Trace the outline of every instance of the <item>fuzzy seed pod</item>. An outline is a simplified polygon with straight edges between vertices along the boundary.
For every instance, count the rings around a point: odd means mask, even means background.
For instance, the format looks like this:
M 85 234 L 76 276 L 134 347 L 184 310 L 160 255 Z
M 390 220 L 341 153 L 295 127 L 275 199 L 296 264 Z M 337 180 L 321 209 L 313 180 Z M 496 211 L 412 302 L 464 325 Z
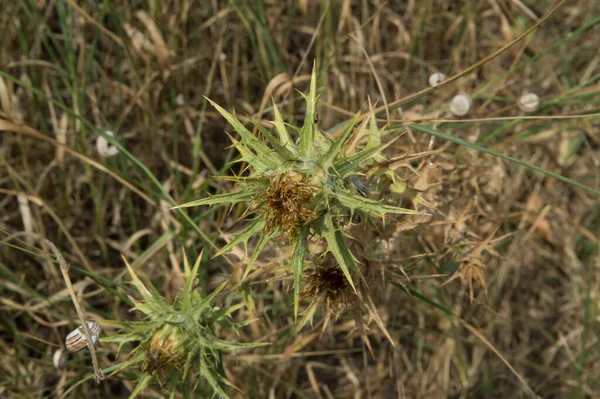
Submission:
M 432 87 L 434 87 L 441 83 L 442 81 L 446 79 L 446 76 L 442 73 L 436 72 L 438 73 L 433 73 L 429 78 L 429 85 Z
M 96 143 L 96 147 L 99 154 L 102 158 L 106 158 L 111 157 L 118 154 L 119 152 L 118 148 L 112 145 L 109 145 L 108 141 L 102 136 L 98 136 Z M 114 138 L 114 133 L 111 131 L 105 131 L 106 134 Z
M 521 96 L 517 102 L 520 109 L 525 112 L 532 112 L 536 111 L 539 107 L 539 97 L 534 93 L 526 93 Z
M 65 342 L 66 348 L 71 352 L 76 352 L 86 347 L 87 345 L 87 339 L 84 333 L 82 325 L 67 335 Z M 93 342 L 94 347 L 96 347 L 98 343 L 99 337 L 101 331 L 101 327 L 98 323 L 94 322 L 87 322 L 87 326 L 91 337 Z
M 469 95 L 464 93 L 460 93 L 452 98 L 450 105 L 450 111 L 456 116 L 465 116 L 469 112 L 472 105 L 472 101 Z

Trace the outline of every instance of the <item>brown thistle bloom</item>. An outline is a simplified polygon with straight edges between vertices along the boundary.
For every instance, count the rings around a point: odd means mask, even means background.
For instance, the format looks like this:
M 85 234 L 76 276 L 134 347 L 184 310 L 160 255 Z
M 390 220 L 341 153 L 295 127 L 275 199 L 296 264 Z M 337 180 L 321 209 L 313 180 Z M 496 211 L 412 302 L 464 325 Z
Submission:
M 267 190 L 259 196 L 258 201 L 266 201 L 265 218 L 265 227 L 264 231 L 268 233 L 272 232 L 276 227 L 280 227 L 285 239 L 289 239 L 295 236 L 301 227 L 310 222 L 318 219 L 317 212 L 307 208 L 317 189 L 310 184 L 310 179 L 299 174 L 290 173 L 283 175 L 277 175 L 270 178 L 269 186 Z
M 312 301 L 324 302 L 327 308 L 328 313 L 338 313 L 347 309 L 357 297 L 342 271 L 339 267 L 318 266 L 304 272 L 304 278 L 305 284 L 302 293 L 302 298 L 308 298 Z
M 179 367 L 179 358 L 180 352 L 178 345 L 180 344 L 179 339 L 172 335 L 167 337 L 164 336 L 164 331 L 160 331 L 155 334 L 146 353 L 146 358 L 142 367 L 142 372 L 149 374 L 155 374 L 161 386 L 173 368 Z

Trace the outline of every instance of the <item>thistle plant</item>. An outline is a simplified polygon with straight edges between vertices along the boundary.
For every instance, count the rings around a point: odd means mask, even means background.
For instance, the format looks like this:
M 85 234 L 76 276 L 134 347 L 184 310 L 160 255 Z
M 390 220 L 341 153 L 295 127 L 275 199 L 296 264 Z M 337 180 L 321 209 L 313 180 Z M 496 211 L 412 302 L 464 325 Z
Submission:
M 234 323 L 229 316 L 244 304 L 240 304 L 220 309 L 212 305 L 213 299 L 225 287 L 226 281 L 207 297 L 202 297 L 194 285 L 200 265 L 201 255 L 192 268 L 184 257 L 185 284 L 174 304 L 170 305 L 165 300 L 151 284 L 144 284 L 125 259 L 125 262 L 131 276 L 133 284 L 141 297 L 141 301 L 135 301 L 134 309 L 143 312 L 147 319 L 140 322 L 113 323 L 122 327 L 126 332 L 101 340 L 119 344 L 119 351 L 125 343 L 135 343 L 136 347 L 131 353 L 130 359 L 122 365 L 121 370 L 140 363 L 142 373 L 137 385 L 129 398 L 135 397 L 155 379 L 163 386 L 168 383 L 172 394 L 182 389 L 196 390 L 201 380 L 206 381 L 213 393 L 223 398 L 229 398 L 223 387 L 232 386 L 222 373 L 221 351 L 260 346 L 264 344 L 246 344 L 228 341 L 217 338 L 217 327 L 234 330 L 251 322 Z
M 316 113 L 318 99 L 316 74 L 313 69 L 308 95 L 302 94 L 306 103 L 304 124 L 300 127 L 285 123 L 275 102 L 273 102 L 274 131 L 266 129 L 256 121 L 251 121 L 263 138 L 253 135 L 235 116 L 213 102 L 208 100 L 228 122 L 239 136 L 239 140 L 230 136 L 231 141 L 240 154 L 239 161 L 248 164 L 249 176 L 236 176 L 226 178 L 237 182 L 241 188 L 237 191 L 219 194 L 178 206 L 185 207 L 245 202 L 249 204 L 247 215 L 254 215 L 247 227 L 214 255 L 222 255 L 238 244 L 248 245 L 248 240 L 255 235 L 260 235 L 242 278 L 246 277 L 258 257 L 269 241 L 277 236 L 294 247 L 291 261 L 294 277 L 294 312 L 297 317 L 300 288 L 305 257 L 309 254 L 309 241 L 324 240 L 326 250 L 321 255 L 332 254 L 345 277 L 355 291 L 356 287 L 351 275 L 360 276 L 356 261 L 347 244 L 342 221 L 358 212 L 383 218 L 388 213 L 404 214 L 416 212 L 366 198 L 366 187 L 352 182 L 365 166 L 383 158 L 381 152 L 390 143 L 382 144 L 382 129 L 378 128 L 372 110 L 360 122 L 360 111 L 341 129 L 341 133 L 334 138 L 321 132 L 317 126 Z

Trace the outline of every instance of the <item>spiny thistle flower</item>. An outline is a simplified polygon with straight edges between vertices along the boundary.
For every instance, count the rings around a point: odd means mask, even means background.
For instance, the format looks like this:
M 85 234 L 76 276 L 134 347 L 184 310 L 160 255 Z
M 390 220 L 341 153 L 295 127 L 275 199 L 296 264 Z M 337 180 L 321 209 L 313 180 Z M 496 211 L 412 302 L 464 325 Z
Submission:
M 324 332 L 331 317 L 337 318 L 343 312 L 353 307 L 359 302 L 359 298 L 350 285 L 340 268 L 329 265 L 319 265 L 303 271 L 304 284 L 301 294 L 301 298 L 310 301 L 309 307 L 305 310 L 304 315 L 297 327 L 298 331 L 309 321 L 312 323 L 313 316 L 319 305 L 325 305 L 325 317 L 322 329 Z
M 176 328 L 167 324 L 154 334 L 146 353 L 146 357 L 142 366 L 142 372 L 149 375 L 155 375 L 162 386 L 166 378 L 173 369 L 180 369 L 183 356 L 181 341 L 182 337 L 180 332 Z
M 291 174 L 277 175 L 270 178 L 268 189 L 262 194 L 257 197 L 259 203 L 263 201 L 266 202 L 265 213 L 265 224 L 264 231 L 268 234 L 280 228 L 285 239 L 291 239 L 296 236 L 300 228 L 310 222 L 319 218 L 316 212 L 305 207 L 311 200 L 316 191 L 315 187 L 311 186 L 309 179 L 298 174 Z
M 119 344 L 119 349 L 126 343 L 135 342 L 136 346 L 129 360 L 123 364 L 122 369 L 141 363 L 142 376 L 130 397 L 135 397 L 156 378 L 161 386 L 168 382 L 173 395 L 184 383 L 191 391 L 196 390 L 203 378 L 207 383 L 212 393 L 224 398 L 229 398 L 223 387 L 231 385 L 223 375 L 221 361 L 221 350 L 255 347 L 262 344 L 243 344 L 226 341 L 218 338 L 215 329 L 217 325 L 234 330 L 251 322 L 234 323 L 228 315 L 240 308 L 242 304 L 220 309 L 211 305 L 214 298 L 225 287 L 225 282 L 208 296 L 203 298 L 194 286 L 200 264 L 201 255 L 192 268 L 184 257 L 185 285 L 173 305 L 169 305 L 151 284 L 145 285 L 135 273 L 131 266 L 125 261 L 135 286 L 141 297 L 141 301 L 136 302 L 135 309 L 146 314 L 146 320 L 139 322 L 114 323 L 130 331 L 102 340 L 106 342 L 114 342 Z
M 320 302 L 325 304 L 328 312 L 335 313 L 342 311 L 352 303 L 357 297 L 340 269 L 336 267 L 319 266 L 305 270 L 304 275 L 305 284 L 302 290 L 302 297 L 311 301 Z
M 362 339 L 372 352 L 362 314 L 365 310 L 368 314 L 369 320 L 374 320 L 393 347 L 395 345 L 372 299 L 369 291 L 376 288 L 379 284 L 379 278 L 373 281 L 375 284 L 366 285 L 366 281 L 370 281 L 369 274 L 374 271 L 367 269 L 366 279 L 359 278 L 357 290 L 354 290 L 340 268 L 335 267 L 335 262 L 330 253 L 324 257 L 319 258 L 319 264 L 307 269 L 303 272 L 304 284 L 301 294 L 301 298 L 310 302 L 308 306 L 304 311 L 301 319 L 296 327 L 296 331 L 300 331 L 309 321 L 312 325 L 314 315 L 320 306 L 325 306 L 325 315 L 323 319 L 322 332 L 324 332 L 330 320 L 338 318 L 342 313 L 349 312 L 354 319 Z
M 298 314 L 298 303 L 304 258 L 308 251 L 309 239 L 325 239 L 327 253 L 332 253 L 352 288 L 356 290 L 351 275 L 360 275 L 355 258 L 346 246 L 340 220 L 357 212 L 383 217 L 388 213 L 406 214 L 414 211 L 385 204 L 364 197 L 368 190 L 358 188 L 352 182 L 352 177 L 361 173 L 361 167 L 382 159 L 381 152 L 388 144 L 381 144 L 382 130 L 378 128 L 372 111 L 358 124 L 360 113 L 356 114 L 341 130 L 340 134 L 333 138 L 320 132 L 315 120 L 317 102 L 316 75 L 313 67 L 309 93 L 303 96 L 306 102 L 304 126 L 298 127 L 284 123 L 277 105 L 273 102 L 274 134 L 255 121 L 254 125 L 266 141 L 255 136 L 233 115 L 211 101 L 211 103 L 236 131 L 241 140 L 230 137 L 241 156 L 239 161 L 247 163 L 251 172 L 249 176 L 227 178 L 238 182 L 241 187 L 240 191 L 216 195 L 181 205 L 180 207 L 246 202 L 251 204 L 248 214 L 255 214 L 248 227 L 214 255 L 219 256 L 242 242 L 247 247 L 248 240 L 255 234 L 261 234 L 244 274 L 245 278 L 256 260 L 269 241 L 280 234 L 294 246 L 291 262 L 294 275 L 294 314 Z

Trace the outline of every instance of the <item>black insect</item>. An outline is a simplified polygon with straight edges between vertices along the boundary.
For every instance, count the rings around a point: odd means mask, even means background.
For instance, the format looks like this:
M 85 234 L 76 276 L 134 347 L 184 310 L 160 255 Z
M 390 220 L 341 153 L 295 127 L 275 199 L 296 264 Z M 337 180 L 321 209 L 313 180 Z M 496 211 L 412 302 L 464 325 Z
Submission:
M 357 190 L 360 195 L 365 198 L 368 198 L 369 194 L 369 189 L 366 183 L 357 175 L 351 175 L 350 179 L 352 183 Z

